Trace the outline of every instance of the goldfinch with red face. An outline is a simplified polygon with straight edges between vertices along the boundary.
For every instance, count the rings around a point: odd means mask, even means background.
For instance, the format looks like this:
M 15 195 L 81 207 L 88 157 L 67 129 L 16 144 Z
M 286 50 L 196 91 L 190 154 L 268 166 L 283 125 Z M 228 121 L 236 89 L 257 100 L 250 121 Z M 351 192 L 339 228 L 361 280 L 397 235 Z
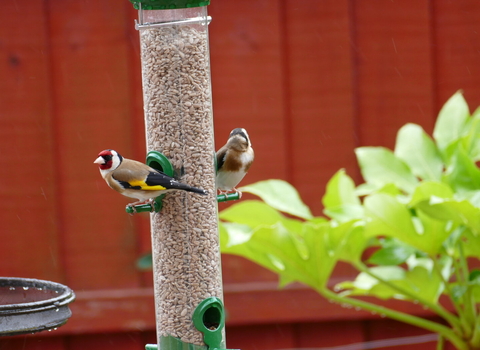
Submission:
M 152 168 L 147 165 L 137 161 L 124 158 L 114 150 L 108 149 L 99 153 L 98 158 L 93 162 L 99 165 L 99 169 L 102 176 L 110 188 L 115 190 L 125 196 L 138 199 L 138 201 L 128 205 L 135 210 L 134 205 L 150 203 L 153 211 L 153 202 L 155 198 L 165 193 L 176 190 L 182 190 L 207 195 L 207 191 L 184 184 L 167 175 Z
M 241 196 L 241 192 L 235 188 L 246 174 L 253 162 L 254 158 L 254 153 L 249 136 L 246 130 L 242 128 L 237 128 L 232 131 L 226 144 L 217 151 L 216 155 L 217 165 L 216 186 L 220 193 L 226 193 L 233 190 Z

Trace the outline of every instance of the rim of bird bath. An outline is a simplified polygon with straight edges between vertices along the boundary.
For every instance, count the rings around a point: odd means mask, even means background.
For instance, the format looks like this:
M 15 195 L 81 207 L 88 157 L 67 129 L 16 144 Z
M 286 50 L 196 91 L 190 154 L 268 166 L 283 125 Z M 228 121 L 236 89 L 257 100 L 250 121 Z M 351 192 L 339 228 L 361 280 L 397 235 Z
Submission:
M 0 336 L 9 336 L 23 334 L 34 333 L 47 330 L 53 330 L 65 324 L 72 314 L 69 304 L 75 300 L 75 293 L 68 287 L 58 283 L 49 281 L 27 278 L 5 277 L 0 277 Z

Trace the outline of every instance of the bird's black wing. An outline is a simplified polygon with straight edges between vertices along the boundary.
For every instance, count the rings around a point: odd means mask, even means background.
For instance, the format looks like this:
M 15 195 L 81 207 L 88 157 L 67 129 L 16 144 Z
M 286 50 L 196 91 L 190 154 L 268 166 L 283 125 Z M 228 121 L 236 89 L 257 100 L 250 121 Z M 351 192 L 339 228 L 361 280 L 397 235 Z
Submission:
M 216 154 L 216 167 L 217 171 L 222 168 L 225 161 L 225 157 L 227 152 L 227 149 L 224 145 Z
M 207 194 L 208 192 L 202 189 L 196 188 L 180 182 L 170 177 L 163 173 L 159 172 L 149 172 L 145 180 L 145 187 L 141 189 L 148 190 L 170 190 L 174 189 L 181 190 L 203 194 Z

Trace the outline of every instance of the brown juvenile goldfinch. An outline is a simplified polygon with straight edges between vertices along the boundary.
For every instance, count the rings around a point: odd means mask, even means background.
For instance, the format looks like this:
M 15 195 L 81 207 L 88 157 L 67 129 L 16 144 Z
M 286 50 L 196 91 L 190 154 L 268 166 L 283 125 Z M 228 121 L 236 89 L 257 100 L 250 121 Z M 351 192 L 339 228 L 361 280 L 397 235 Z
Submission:
M 229 138 L 226 144 L 217 151 L 216 155 L 217 165 L 216 186 L 220 193 L 226 193 L 233 190 L 241 196 L 241 192 L 235 188 L 246 174 L 253 162 L 254 158 L 254 153 L 247 131 L 242 128 L 237 128 L 231 131 Z
M 155 198 L 169 191 L 182 190 L 197 193 L 204 195 L 209 194 L 205 190 L 193 187 L 179 182 L 173 178 L 152 168 L 147 165 L 137 161 L 124 158 L 114 150 L 108 149 L 99 153 L 98 158 L 93 162 L 99 165 L 99 169 L 101 174 L 108 186 L 125 196 L 138 199 L 138 202 L 130 203 L 129 206 L 133 208 L 134 205 L 150 203 L 152 205 Z

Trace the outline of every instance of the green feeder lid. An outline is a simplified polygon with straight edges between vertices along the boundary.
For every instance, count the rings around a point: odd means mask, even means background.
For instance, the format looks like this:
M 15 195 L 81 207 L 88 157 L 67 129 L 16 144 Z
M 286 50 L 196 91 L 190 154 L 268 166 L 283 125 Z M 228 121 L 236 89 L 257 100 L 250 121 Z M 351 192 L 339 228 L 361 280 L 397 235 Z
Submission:
M 210 0 L 129 0 L 134 6 L 135 9 L 139 9 L 141 4 L 142 10 L 154 10 L 175 9 L 186 8 L 199 7 L 206 6 L 210 4 Z

